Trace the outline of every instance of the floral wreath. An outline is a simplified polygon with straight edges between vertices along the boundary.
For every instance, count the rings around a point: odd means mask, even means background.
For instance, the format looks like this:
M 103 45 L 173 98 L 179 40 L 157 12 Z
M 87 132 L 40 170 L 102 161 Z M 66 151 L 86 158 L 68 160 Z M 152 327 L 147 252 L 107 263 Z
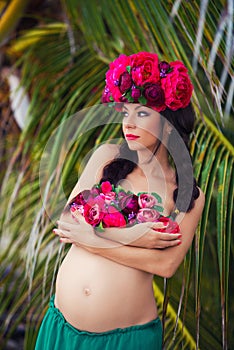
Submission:
M 121 102 L 140 103 L 160 112 L 168 108 L 174 111 L 186 107 L 190 103 L 193 87 L 186 68 L 183 63 L 179 61 L 175 61 L 168 63 L 164 61 L 159 62 L 157 54 L 146 52 L 140 52 L 129 56 L 122 54 L 110 64 L 110 68 L 106 74 L 106 85 L 102 95 L 102 103 Z

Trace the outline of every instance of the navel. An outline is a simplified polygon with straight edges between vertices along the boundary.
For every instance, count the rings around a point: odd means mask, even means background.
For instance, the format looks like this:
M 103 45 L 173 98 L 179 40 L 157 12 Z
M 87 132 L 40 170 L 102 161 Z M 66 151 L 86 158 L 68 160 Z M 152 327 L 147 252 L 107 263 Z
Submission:
M 86 287 L 84 287 L 83 290 L 84 295 L 87 296 L 91 295 L 91 291 L 90 288 Z

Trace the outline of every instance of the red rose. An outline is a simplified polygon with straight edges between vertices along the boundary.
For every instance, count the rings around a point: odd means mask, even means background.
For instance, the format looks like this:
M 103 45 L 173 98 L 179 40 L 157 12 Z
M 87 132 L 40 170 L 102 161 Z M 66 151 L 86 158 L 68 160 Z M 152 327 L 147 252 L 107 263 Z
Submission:
M 123 94 L 124 93 L 129 89 L 131 88 L 132 84 L 132 80 L 130 75 L 127 71 L 125 72 L 120 76 L 119 85 L 120 92 Z
M 144 91 L 144 95 L 147 100 L 147 105 L 153 107 L 159 112 L 165 110 L 166 108 L 165 103 L 165 99 L 164 92 L 160 85 L 161 84 L 151 84 L 149 83 L 144 86 L 145 87 Z
M 176 110 L 181 108 L 185 108 L 189 104 L 193 90 L 193 86 L 191 82 L 186 68 L 183 63 L 179 61 L 175 61 L 170 63 L 170 67 L 172 68 L 172 71 L 168 73 L 165 77 L 161 79 L 161 84 L 165 94 L 165 102 L 166 106 L 172 110 Z
M 83 214 L 85 219 L 87 223 L 93 226 L 97 226 L 101 221 L 104 215 L 103 211 L 102 213 L 102 209 L 99 205 L 99 204 L 96 203 L 92 205 L 86 204 L 84 207 L 84 212 Z
M 180 232 L 180 228 L 177 222 L 174 221 L 167 217 L 161 216 L 157 221 L 157 222 L 161 222 L 165 225 L 167 225 L 167 227 L 166 228 L 154 229 L 157 231 L 161 232 L 174 233 L 178 233 Z
M 102 181 L 101 187 L 101 191 L 105 194 L 112 191 L 112 186 L 110 182 L 108 181 L 104 181 L 103 183 Z
M 138 222 L 142 223 L 145 222 L 154 222 L 158 219 L 160 215 L 159 212 L 154 209 L 148 208 L 143 208 L 142 210 L 141 208 L 137 214 L 137 218 Z
M 127 215 L 130 214 L 134 213 L 135 215 L 138 211 L 139 207 L 138 200 L 138 196 L 137 196 L 134 194 L 125 194 L 121 198 L 119 194 L 120 201 L 119 199 L 119 205 L 123 213 Z
M 148 82 L 151 83 L 155 83 L 159 81 L 160 79 L 160 74 L 158 64 L 158 58 L 157 54 L 150 53 L 146 52 L 140 52 L 131 56 L 131 74 L 135 85 L 140 86 L 141 86 Z
M 103 220 L 102 218 L 103 227 L 122 227 L 126 226 L 126 220 L 123 214 L 122 214 L 113 207 L 112 208 L 114 209 L 110 210 L 113 212 L 110 212 L 104 215 Z
M 116 59 L 112 62 L 110 64 L 110 69 L 107 71 L 106 76 L 106 85 L 110 92 L 115 102 L 122 102 L 122 94 L 119 88 L 120 80 L 121 75 L 127 71 L 126 67 L 130 65 L 130 57 L 122 54 Z

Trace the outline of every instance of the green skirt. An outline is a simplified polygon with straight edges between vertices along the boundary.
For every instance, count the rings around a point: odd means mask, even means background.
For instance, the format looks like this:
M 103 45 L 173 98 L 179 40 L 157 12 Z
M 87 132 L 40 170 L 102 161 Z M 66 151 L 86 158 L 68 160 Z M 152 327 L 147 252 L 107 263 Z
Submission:
M 67 322 L 61 312 L 54 305 L 54 296 L 50 302 L 50 306 L 42 322 L 37 339 L 35 350 L 140 350 L 144 349 L 151 350 L 162 350 L 162 328 L 160 319 L 158 318 L 145 324 L 132 326 L 125 328 L 119 328 L 112 330 L 99 333 L 90 332 L 77 329 Z

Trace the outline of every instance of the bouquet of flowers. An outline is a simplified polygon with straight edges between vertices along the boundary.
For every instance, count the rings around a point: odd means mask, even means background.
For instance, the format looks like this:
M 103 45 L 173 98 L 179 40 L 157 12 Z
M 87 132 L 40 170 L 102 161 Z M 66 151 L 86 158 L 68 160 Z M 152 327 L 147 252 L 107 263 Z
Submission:
M 179 232 L 179 225 L 168 217 L 162 215 L 163 210 L 161 197 L 156 193 L 152 193 L 140 192 L 136 195 L 130 191 L 126 191 L 121 187 L 112 185 L 108 180 L 100 184 L 96 184 L 89 190 L 81 191 L 69 204 L 70 210 L 74 219 L 76 219 L 75 213 L 79 213 L 82 214 L 86 222 L 94 227 L 98 230 L 101 231 L 108 227 L 122 227 L 131 226 L 139 223 L 148 222 L 161 222 L 168 226 L 162 229 L 157 229 L 157 231 L 175 233 Z

